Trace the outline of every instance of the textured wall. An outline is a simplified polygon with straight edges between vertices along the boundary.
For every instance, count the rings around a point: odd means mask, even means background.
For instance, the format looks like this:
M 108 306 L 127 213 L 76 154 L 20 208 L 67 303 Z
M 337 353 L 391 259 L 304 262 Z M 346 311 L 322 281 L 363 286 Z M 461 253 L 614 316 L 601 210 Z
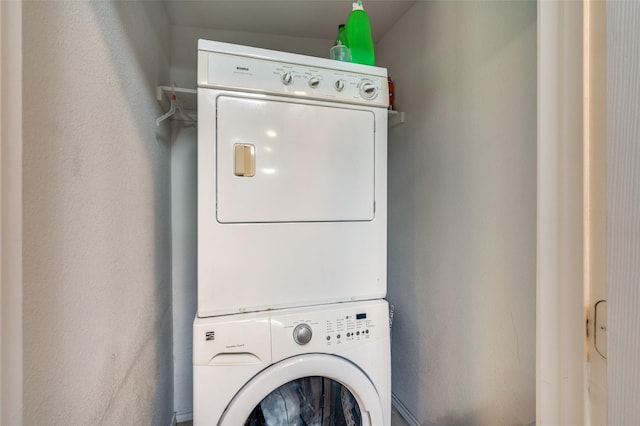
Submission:
M 155 119 L 161 112 L 154 98 L 154 85 L 167 82 L 169 72 L 167 22 L 163 4 L 152 2 L 46 2 L 24 1 L 24 236 L 24 310 L 24 425 L 57 424 L 81 425 L 100 424 L 169 424 L 172 413 L 170 184 L 169 127 L 156 128 Z
M 193 352 L 192 325 L 196 314 L 197 294 L 197 128 L 187 127 L 181 122 L 175 121 L 174 127 L 171 156 L 172 214 L 172 244 L 173 248 L 172 263 L 173 287 L 173 346 L 174 368 L 174 407 L 179 421 L 192 419 L 193 399 L 192 356 Z
M 608 425 L 640 424 L 640 407 L 637 402 L 640 391 L 640 364 L 637 359 L 640 348 L 640 244 L 640 123 L 638 119 L 640 110 L 640 84 L 638 77 L 640 70 L 640 3 L 636 1 L 607 2 L 607 251 L 608 373 Z
M 389 299 L 395 306 L 392 354 L 393 394 L 421 425 L 477 424 L 482 425 L 529 424 L 535 420 L 536 121 L 536 2 L 441 2 L 417 2 L 377 45 L 377 63 L 388 68 L 395 83 L 397 108 L 406 112 L 406 122 L 389 130 Z

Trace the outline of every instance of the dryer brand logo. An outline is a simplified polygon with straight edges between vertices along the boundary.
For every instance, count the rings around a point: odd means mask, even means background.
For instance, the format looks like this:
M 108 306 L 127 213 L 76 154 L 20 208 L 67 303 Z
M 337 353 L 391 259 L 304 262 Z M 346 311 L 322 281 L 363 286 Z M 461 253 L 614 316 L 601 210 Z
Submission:
M 241 71 L 247 71 L 248 73 L 249 69 L 250 68 L 241 66 L 236 66 L 236 70 Z
M 205 334 L 205 340 L 207 341 L 211 341 L 215 340 L 215 331 L 207 331 Z

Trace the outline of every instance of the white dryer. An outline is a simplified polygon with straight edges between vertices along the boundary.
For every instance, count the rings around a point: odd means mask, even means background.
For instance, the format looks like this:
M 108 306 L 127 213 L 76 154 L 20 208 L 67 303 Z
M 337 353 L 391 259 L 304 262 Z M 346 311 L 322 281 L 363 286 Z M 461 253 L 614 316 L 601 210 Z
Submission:
M 199 40 L 198 62 L 198 317 L 307 305 L 382 298 L 386 295 L 387 159 L 387 120 L 388 88 L 386 69 L 223 43 Z
M 194 323 L 194 425 L 246 426 L 263 425 L 288 425 L 389 426 L 391 413 L 390 354 L 388 304 L 385 300 L 378 300 L 279 310 L 196 319 Z

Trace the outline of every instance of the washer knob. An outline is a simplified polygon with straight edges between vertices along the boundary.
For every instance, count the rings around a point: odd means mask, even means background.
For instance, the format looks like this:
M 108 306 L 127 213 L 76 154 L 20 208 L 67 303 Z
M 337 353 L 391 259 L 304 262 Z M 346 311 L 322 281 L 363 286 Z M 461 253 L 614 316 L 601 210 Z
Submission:
M 311 340 L 312 336 L 312 329 L 307 323 L 303 323 L 296 326 L 293 331 L 293 337 L 295 342 L 300 345 L 305 345 Z
M 290 85 L 291 84 L 293 80 L 293 76 L 288 72 L 287 72 L 283 74 L 281 78 L 282 83 L 286 85 Z
M 320 81 L 318 78 L 314 77 L 310 78 L 308 83 L 310 87 L 314 89 L 318 87 L 320 85 Z
M 334 83 L 334 85 L 335 89 L 339 92 L 341 92 L 343 90 L 345 85 L 344 80 L 340 80 L 342 79 L 338 80 Z

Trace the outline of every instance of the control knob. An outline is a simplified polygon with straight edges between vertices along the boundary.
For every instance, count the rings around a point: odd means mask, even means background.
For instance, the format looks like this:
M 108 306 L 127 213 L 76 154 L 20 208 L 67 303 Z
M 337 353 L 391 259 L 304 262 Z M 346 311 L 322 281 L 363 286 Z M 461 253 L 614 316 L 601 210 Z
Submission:
M 318 87 L 320 84 L 320 80 L 316 77 L 311 77 L 308 82 L 309 86 L 314 89 Z
M 283 74 L 281 78 L 282 83 L 286 85 L 290 85 L 293 81 L 293 76 L 288 72 L 287 72 Z
M 373 99 L 376 97 L 377 93 L 377 88 L 374 82 L 370 80 L 364 80 L 361 82 L 360 89 L 360 93 L 363 98 L 368 100 Z
M 312 329 L 307 323 L 303 323 L 296 326 L 293 331 L 293 337 L 295 342 L 300 345 L 305 345 L 311 340 L 312 336 Z
M 340 92 L 344 89 L 345 85 L 344 80 L 340 79 L 339 78 L 334 84 L 335 89 L 339 92 Z

